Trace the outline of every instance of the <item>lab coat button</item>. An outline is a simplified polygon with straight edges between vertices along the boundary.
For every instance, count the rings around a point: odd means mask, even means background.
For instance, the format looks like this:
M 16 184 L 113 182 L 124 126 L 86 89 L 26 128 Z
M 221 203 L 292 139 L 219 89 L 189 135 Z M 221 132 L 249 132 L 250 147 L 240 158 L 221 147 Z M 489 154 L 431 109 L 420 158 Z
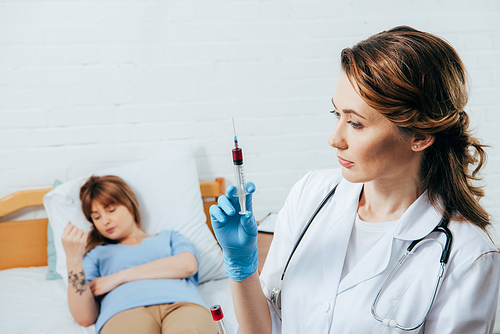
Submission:
M 326 301 L 325 303 L 324 301 L 323 307 L 325 312 L 328 312 L 330 310 L 330 306 L 331 306 L 330 302 Z

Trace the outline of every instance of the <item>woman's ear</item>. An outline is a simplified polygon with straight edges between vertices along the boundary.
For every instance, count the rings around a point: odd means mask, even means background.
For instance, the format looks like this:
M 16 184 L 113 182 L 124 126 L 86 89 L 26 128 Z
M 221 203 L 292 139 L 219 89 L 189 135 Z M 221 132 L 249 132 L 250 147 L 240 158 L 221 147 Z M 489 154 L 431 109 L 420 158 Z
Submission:
M 420 152 L 431 146 L 434 142 L 435 138 L 433 135 L 423 134 L 415 134 L 413 139 L 412 141 L 412 145 L 411 149 L 415 152 Z

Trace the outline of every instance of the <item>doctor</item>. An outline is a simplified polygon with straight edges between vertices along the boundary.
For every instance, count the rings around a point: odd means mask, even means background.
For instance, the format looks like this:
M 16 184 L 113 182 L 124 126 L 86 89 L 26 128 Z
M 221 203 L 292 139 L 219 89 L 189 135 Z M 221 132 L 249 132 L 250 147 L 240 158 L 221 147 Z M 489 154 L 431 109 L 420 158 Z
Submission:
M 337 121 L 328 143 L 335 149 L 342 170 L 311 171 L 294 186 L 278 216 L 274 238 L 261 277 L 257 272 L 257 229 L 252 212 L 240 217 L 234 186 L 228 187 L 227 196 L 221 196 L 218 205 L 211 208 L 212 225 L 224 254 L 226 272 L 230 280 L 239 329 L 242 333 L 341 333 L 423 333 L 428 334 L 457 333 L 492 333 L 496 311 L 500 271 L 499 253 L 488 236 L 489 216 L 479 202 L 484 192 L 476 184 L 478 171 L 484 164 L 486 156 L 480 141 L 470 134 L 468 116 L 464 109 L 467 99 L 465 68 L 455 50 L 439 37 L 407 27 L 397 27 L 373 36 L 341 52 L 342 71 L 332 100 Z M 445 220 L 452 236 L 450 256 L 438 289 L 434 291 L 440 267 L 440 259 L 447 237 L 432 230 Z M 412 241 L 424 238 L 383 289 L 383 285 Z M 251 198 L 256 186 L 248 182 L 247 210 L 252 210 Z M 323 200 L 324 206 L 312 217 Z M 335 188 L 333 196 L 325 198 Z M 301 238 L 308 221 L 309 226 Z

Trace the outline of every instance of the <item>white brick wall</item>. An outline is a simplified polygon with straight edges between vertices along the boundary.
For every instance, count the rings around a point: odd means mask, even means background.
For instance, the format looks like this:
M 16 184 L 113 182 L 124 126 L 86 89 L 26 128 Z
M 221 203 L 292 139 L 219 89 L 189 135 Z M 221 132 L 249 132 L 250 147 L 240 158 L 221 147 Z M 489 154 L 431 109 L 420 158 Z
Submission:
M 185 141 L 193 143 L 201 180 L 210 180 L 218 176 L 226 177 L 229 183 L 233 181 L 230 153 L 232 142 L 231 116 L 235 118 L 240 143 L 244 149 L 247 179 L 256 182 L 255 210 L 257 218 L 280 209 L 292 185 L 309 170 L 337 167 L 334 152 L 326 142 L 335 122 L 329 112 L 339 70 L 339 54 L 341 49 L 384 29 L 404 23 L 434 33 L 449 40 L 458 50 L 470 71 L 472 86 L 469 110 L 478 135 L 491 146 L 489 164 L 485 171 L 487 196 L 484 203 L 500 223 L 500 101 L 500 2 L 496 0 L 350 1 L 273 0 L 249 1 L 111 1 L 15 1 L 0 2 L 0 186 L 0 197 L 21 189 L 51 185 L 54 179 L 66 180 L 96 170 L 152 157 Z

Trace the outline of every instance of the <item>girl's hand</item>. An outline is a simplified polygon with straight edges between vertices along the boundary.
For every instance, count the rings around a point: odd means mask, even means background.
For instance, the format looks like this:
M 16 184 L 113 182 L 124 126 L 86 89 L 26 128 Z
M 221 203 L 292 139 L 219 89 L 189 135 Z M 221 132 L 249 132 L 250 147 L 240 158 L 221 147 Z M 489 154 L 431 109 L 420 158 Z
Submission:
M 72 225 L 70 221 L 64 229 L 62 237 L 62 243 L 66 254 L 67 260 L 71 261 L 76 260 L 82 260 L 85 254 L 85 249 L 87 241 L 88 233 L 82 232 L 84 231 Z
M 121 280 L 118 272 L 114 274 L 106 276 L 101 277 L 97 277 L 89 283 L 90 290 L 94 296 L 100 296 L 105 294 L 109 292 L 117 287 L 123 283 Z

